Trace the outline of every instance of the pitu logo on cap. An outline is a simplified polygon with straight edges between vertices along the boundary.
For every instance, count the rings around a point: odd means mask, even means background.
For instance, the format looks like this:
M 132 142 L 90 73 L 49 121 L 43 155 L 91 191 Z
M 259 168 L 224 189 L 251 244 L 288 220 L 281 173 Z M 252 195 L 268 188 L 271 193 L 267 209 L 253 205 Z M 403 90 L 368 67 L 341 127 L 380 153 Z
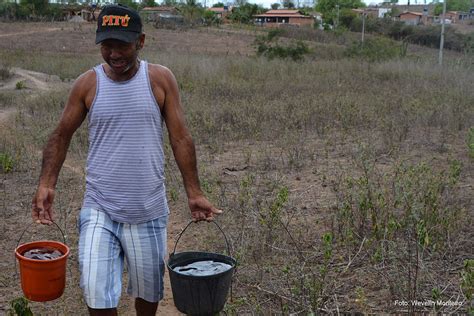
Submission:
M 112 15 L 102 16 L 102 26 L 107 26 L 105 25 L 112 26 L 119 26 L 128 27 L 128 23 L 130 19 L 129 15 L 121 16 Z

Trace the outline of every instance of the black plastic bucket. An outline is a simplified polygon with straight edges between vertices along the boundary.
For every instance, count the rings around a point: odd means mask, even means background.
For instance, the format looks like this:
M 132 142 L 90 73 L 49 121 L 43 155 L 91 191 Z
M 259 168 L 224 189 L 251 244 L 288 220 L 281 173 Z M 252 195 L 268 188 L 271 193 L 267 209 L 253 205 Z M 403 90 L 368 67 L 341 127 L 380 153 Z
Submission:
M 192 222 L 190 222 L 182 231 L 177 240 L 173 251 L 170 255 L 167 263 L 175 306 L 179 311 L 188 315 L 213 315 L 222 311 L 225 305 L 231 284 L 232 278 L 236 265 L 236 261 L 232 257 L 221 254 L 194 251 L 175 253 L 177 243 L 184 232 Z M 176 267 L 183 266 L 199 261 L 207 261 L 210 260 L 224 263 L 231 266 L 231 268 L 221 273 L 207 276 L 195 276 L 182 274 L 172 270 Z M 230 254 L 230 249 L 225 235 L 220 227 L 214 222 L 224 236 L 227 244 L 228 251 Z

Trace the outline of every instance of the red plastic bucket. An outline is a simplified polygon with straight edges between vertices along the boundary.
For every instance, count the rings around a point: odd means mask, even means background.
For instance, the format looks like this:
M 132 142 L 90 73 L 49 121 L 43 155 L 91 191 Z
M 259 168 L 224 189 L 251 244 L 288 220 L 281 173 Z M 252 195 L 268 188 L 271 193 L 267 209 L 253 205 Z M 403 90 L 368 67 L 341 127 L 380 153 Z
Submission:
M 67 258 L 70 252 L 69 247 L 61 242 L 46 240 L 41 240 L 22 244 L 15 249 L 15 255 L 19 263 L 21 279 L 21 287 L 26 298 L 32 301 L 43 302 L 53 300 L 59 298 L 64 292 L 66 280 L 66 274 Z M 49 248 L 59 250 L 63 255 L 55 259 L 47 260 L 40 260 L 27 258 L 22 254 L 36 248 Z
M 58 298 L 63 294 L 66 280 L 66 266 L 67 260 L 70 250 L 66 245 L 61 242 L 46 240 L 36 241 L 23 244 L 16 248 L 15 255 L 19 262 L 21 281 L 21 286 L 25 297 L 32 301 L 43 302 L 53 300 Z M 59 250 L 63 255 L 58 258 L 50 260 L 40 260 L 27 258 L 23 256 L 24 253 L 34 248 L 49 248 Z

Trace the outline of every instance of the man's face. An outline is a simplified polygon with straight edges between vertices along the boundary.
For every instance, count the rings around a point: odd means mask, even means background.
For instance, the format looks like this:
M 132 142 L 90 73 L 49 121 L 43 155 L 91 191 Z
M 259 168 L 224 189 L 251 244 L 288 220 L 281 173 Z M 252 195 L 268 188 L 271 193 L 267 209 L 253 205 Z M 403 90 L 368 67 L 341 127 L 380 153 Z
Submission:
M 113 72 L 118 75 L 124 75 L 132 69 L 137 65 L 138 51 L 143 47 L 144 41 L 144 35 L 142 34 L 137 41 L 133 43 L 129 43 L 114 39 L 108 39 L 101 42 L 101 53 L 104 60 L 110 67 Z

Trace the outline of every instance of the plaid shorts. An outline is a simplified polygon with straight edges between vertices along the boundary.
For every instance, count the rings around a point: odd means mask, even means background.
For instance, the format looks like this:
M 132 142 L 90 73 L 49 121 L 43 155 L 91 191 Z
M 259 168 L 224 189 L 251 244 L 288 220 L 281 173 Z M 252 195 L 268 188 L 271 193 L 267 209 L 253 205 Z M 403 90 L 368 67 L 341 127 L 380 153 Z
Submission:
M 83 290 L 86 303 L 91 308 L 100 309 L 117 307 L 122 289 L 122 274 L 125 260 L 127 265 L 128 275 L 128 284 L 127 293 L 134 297 L 138 297 L 150 302 L 157 302 L 163 298 L 163 280 L 165 269 L 164 259 L 166 251 L 166 228 L 169 216 L 164 216 L 148 222 L 137 224 L 118 223 L 110 219 L 107 213 L 90 208 L 82 208 L 78 222 L 80 235 L 79 246 L 80 285 Z

